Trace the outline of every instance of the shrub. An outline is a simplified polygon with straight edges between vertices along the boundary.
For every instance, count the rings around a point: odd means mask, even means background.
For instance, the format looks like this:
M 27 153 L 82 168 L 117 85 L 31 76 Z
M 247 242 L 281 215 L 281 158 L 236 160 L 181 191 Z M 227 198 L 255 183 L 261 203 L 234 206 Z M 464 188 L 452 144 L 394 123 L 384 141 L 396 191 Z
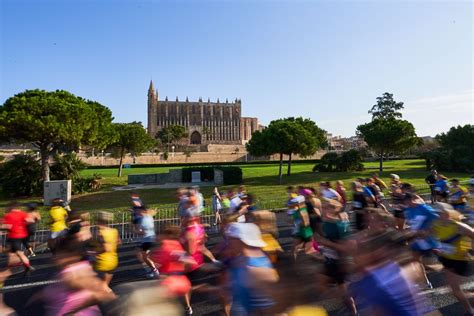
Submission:
M 226 185 L 241 184 L 243 180 L 243 175 L 242 170 L 240 167 L 234 166 L 227 166 L 217 168 L 223 171 L 224 183 Z
M 336 168 L 339 163 L 339 156 L 337 153 L 329 152 L 322 156 L 320 162 L 313 167 L 313 171 L 327 172 L 331 172 L 336 171 Z
M 336 169 L 339 169 L 335 171 L 345 171 L 343 172 L 352 171 L 360 171 L 364 170 L 363 162 L 363 158 L 362 157 L 358 151 L 354 149 L 352 149 L 343 153 L 342 154 L 338 162 L 339 164 Z
M 68 179 L 74 180 L 75 178 L 80 177 L 79 172 L 87 167 L 87 165 L 79 159 L 75 153 L 68 153 L 63 155 L 55 154 L 54 157 L 54 163 L 51 167 L 51 178 L 59 180 Z
M 38 160 L 35 156 L 26 154 L 27 155 L 15 155 L 14 158 L 0 165 L 0 185 L 2 190 L 6 195 L 11 197 L 18 196 L 29 196 L 42 194 L 42 181 L 41 166 Z
M 360 171 L 364 169 L 362 156 L 360 154 L 357 150 L 352 149 L 345 152 L 340 155 L 331 152 L 326 154 L 321 158 L 320 162 L 313 167 L 313 172 L 317 171 L 324 172 L 339 172 L 356 171 Z

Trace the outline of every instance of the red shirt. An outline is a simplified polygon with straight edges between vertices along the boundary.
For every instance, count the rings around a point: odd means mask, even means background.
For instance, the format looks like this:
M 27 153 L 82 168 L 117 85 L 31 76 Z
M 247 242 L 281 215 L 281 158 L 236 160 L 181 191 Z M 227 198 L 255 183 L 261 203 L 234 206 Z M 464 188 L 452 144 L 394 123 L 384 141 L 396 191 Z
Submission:
M 27 226 L 27 222 L 26 220 L 28 215 L 24 212 L 20 210 L 12 210 L 6 214 L 5 213 L 4 220 L 4 224 L 11 226 L 7 235 L 7 238 L 15 239 L 26 238 L 28 235 Z
M 161 247 L 152 253 L 151 258 L 156 263 L 161 264 L 159 269 L 160 273 L 167 274 L 179 272 L 184 272 L 184 263 L 180 261 L 180 256 L 187 254 L 179 242 L 180 241 L 174 240 L 163 240 Z

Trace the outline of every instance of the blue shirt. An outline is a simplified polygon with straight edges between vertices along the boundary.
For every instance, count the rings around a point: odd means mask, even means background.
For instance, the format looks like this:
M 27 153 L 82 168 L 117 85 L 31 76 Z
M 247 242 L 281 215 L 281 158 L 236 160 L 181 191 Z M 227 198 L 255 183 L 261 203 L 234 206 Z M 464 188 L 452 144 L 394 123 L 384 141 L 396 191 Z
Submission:
M 437 213 L 430 206 L 426 204 L 420 204 L 415 207 L 410 208 L 406 208 L 405 212 L 405 216 L 409 225 L 411 230 L 416 232 L 424 230 L 429 230 L 434 220 L 439 217 Z M 429 236 L 428 237 L 416 239 L 412 246 L 413 250 L 427 250 L 437 247 L 437 242 L 433 237 Z
M 449 190 L 448 185 L 446 180 L 440 179 L 435 182 L 434 187 L 435 191 L 442 192 L 448 192 Z
M 237 315 L 245 315 L 257 309 L 270 307 L 274 304 L 273 300 L 260 291 L 259 289 L 251 288 L 247 285 L 251 276 L 248 271 L 247 266 L 253 267 L 274 268 L 267 256 L 263 256 L 261 257 L 244 257 L 236 258 L 235 266 L 231 268 L 233 304 L 232 308 L 232 312 Z
M 353 296 L 357 305 L 358 310 L 367 312 L 368 316 L 372 311 L 369 309 L 374 308 L 382 311 L 383 315 L 396 316 L 416 316 L 421 314 L 419 298 L 409 282 L 403 278 L 400 268 L 396 263 L 389 263 L 385 265 L 372 270 L 367 273 L 359 280 L 351 283 L 349 290 Z

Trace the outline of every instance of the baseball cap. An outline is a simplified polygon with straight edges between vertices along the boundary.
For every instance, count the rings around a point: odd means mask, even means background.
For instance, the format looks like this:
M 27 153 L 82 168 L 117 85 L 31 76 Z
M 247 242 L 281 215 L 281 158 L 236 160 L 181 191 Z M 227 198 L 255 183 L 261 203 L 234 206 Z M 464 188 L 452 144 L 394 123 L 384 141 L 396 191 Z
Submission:
M 256 247 L 261 248 L 267 245 L 262 239 L 260 229 L 255 224 L 251 223 L 231 223 L 228 228 L 226 232 L 227 236 L 239 239 L 245 244 L 251 247 Z

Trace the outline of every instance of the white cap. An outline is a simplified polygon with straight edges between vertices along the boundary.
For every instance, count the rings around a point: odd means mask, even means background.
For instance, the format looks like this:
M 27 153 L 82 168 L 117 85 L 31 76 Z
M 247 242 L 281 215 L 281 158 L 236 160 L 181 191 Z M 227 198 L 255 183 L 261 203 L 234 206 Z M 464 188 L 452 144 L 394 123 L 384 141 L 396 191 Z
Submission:
M 251 223 L 231 223 L 227 229 L 226 233 L 230 237 L 236 238 L 240 240 L 245 244 L 251 247 L 256 247 L 261 248 L 266 246 L 267 244 L 262 240 L 261 235 L 260 229 L 255 224 Z
M 395 180 L 400 180 L 400 179 L 399 175 L 395 174 L 390 174 L 390 177 Z

